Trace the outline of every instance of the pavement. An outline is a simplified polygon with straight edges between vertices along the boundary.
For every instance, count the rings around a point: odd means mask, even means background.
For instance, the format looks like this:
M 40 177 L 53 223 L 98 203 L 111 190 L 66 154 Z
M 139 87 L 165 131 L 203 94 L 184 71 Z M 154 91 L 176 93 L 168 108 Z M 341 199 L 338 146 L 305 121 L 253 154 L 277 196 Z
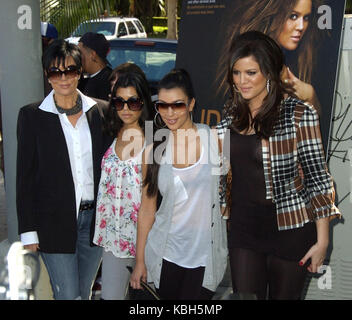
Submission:
M 5 259 L 11 244 L 8 242 L 7 226 L 6 203 L 4 183 L 3 172 L 0 169 L 0 276 L 2 271 L 6 268 L 6 263 Z M 36 300 L 53 300 L 52 292 L 48 275 L 47 271 L 43 262 L 40 257 L 40 261 L 41 267 L 40 274 L 38 282 L 34 290 L 34 295 Z M 232 293 L 230 272 L 228 267 L 223 280 L 220 284 L 212 300 L 235 300 L 236 298 Z M 92 298 L 94 300 L 100 300 L 100 292 L 95 292 Z

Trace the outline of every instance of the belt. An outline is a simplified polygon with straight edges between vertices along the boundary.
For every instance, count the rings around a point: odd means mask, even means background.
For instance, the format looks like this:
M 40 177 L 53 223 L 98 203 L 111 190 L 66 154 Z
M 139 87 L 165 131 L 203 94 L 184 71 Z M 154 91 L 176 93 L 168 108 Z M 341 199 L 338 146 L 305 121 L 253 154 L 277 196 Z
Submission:
M 94 201 L 82 201 L 80 204 L 79 211 L 82 211 L 91 210 L 95 208 Z

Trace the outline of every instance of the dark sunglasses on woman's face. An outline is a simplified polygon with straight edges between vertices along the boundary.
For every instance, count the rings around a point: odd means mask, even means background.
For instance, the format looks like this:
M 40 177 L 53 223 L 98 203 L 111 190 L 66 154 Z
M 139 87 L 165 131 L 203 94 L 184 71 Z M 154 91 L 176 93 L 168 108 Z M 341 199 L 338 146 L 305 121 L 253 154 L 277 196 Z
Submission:
M 160 113 L 164 113 L 168 111 L 169 107 L 171 107 L 173 111 L 173 112 L 177 113 L 185 111 L 187 106 L 186 103 L 182 102 L 169 103 L 161 102 L 157 101 L 156 103 L 155 101 L 155 107 L 156 111 Z
M 61 79 L 63 74 L 65 75 L 65 78 L 70 79 L 80 74 L 80 71 L 77 66 L 73 65 L 71 65 L 64 69 L 63 71 L 56 67 L 52 67 L 48 70 L 47 75 L 48 79 L 54 80 Z
M 120 111 L 124 109 L 125 102 L 127 104 L 128 108 L 132 111 L 139 111 L 141 110 L 143 105 L 143 101 L 141 99 L 132 97 L 127 100 L 122 99 L 124 98 L 118 97 L 112 97 L 111 100 L 113 104 L 117 111 Z

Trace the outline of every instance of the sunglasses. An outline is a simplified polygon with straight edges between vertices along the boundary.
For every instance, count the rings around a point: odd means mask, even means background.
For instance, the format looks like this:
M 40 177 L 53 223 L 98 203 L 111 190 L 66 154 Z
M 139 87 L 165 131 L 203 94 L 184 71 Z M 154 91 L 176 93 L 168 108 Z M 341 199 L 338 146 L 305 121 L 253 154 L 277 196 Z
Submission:
M 133 111 L 139 111 L 141 110 L 143 106 L 143 102 L 141 99 L 132 97 L 127 100 L 122 99 L 124 98 L 118 97 L 112 97 L 111 99 L 113 106 L 117 109 L 115 110 L 120 111 L 124 109 L 124 108 L 125 102 L 130 110 Z
M 155 102 L 155 108 L 157 112 L 161 113 L 165 113 L 168 111 L 169 107 L 171 107 L 174 113 L 179 113 L 185 111 L 187 106 L 186 103 L 182 102 L 169 103 L 161 102 Z
M 63 71 L 56 67 L 53 67 L 48 70 L 47 75 L 48 79 L 55 80 L 61 79 L 63 74 L 65 75 L 65 78 L 70 79 L 80 74 L 80 71 L 77 66 L 71 65 L 73 66 L 69 66 L 63 70 Z

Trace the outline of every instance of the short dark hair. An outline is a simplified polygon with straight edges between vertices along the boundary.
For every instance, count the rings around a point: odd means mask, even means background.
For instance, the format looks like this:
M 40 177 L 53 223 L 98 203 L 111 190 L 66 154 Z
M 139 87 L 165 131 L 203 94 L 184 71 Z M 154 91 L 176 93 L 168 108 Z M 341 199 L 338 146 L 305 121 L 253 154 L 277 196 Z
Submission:
M 113 88 L 110 100 L 109 105 L 106 122 L 105 123 L 105 131 L 110 135 L 115 137 L 123 125 L 122 121 L 118 116 L 116 110 L 113 105 L 112 98 L 116 96 L 116 92 L 118 88 L 124 88 L 131 87 L 135 88 L 138 96 L 143 102 L 142 114 L 141 115 L 138 122 L 144 133 L 145 125 L 145 121 L 151 120 L 152 111 L 153 107 L 148 83 L 145 77 L 139 73 L 133 72 L 128 72 L 120 75 L 118 79 Z
M 47 72 L 53 63 L 58 67 L 61 64 L 65 66 L 65 61 L 67 57 L 72 57 L 77 67 L 80 69 L 82 68 L 82 63 L 81 54 L 78 46 L 62 39 L 57 39 L 52 42 L 43 53 L 42 60 L 43 69 Z
M 92 32 L 87 32 L 80 38 L 79 42 L 81 42 L 85 47 L 95 51 L 98 56 L 105 64 L 109 64 L 109 62 L 106 58 L 110 50 L 110 43 L 108 42 L 103 34 Z

